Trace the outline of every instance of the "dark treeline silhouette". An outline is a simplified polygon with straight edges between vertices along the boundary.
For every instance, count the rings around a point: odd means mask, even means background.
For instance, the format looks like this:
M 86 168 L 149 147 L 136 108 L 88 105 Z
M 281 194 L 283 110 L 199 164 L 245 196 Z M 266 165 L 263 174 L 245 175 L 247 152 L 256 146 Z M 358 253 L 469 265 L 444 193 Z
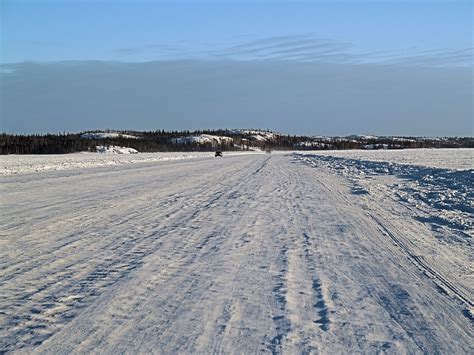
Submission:
M 221 129 L 217 130 L 183 131 L 120 131 L 118 136 L 103 138 L 84 138 L 83 133 L 99 133 L 103 131 L 92 131 L 80 133 L 45 134 L 24 135 L 0 134 L 0 154 L 61 154 L 88 151 L 95 152 L 97 146 L 119 146 L 133 148 L 140 152 L 210 151 L 219 150 L 223 151 L 252 149 L 273 150 L 304 150 L 327 149 L 392 149 L 415 148 L 474 148 L 474 138 L 467 137 L 431 138 L 409 137 L 398 138 L 390 137 L 351 137 L 317 138 L 304 136 L 273 134 L 268 139 L 258 139 L 255 130 L 234 130 Z M 182 138 L 201 135 L 202 134 L 229 137 L 233 139 L 212 143 L 196 143 Z M 136 139 L 121 135 L 134 135 Z M 266 133 L 272 133 L 267 131 L 260 131 Z

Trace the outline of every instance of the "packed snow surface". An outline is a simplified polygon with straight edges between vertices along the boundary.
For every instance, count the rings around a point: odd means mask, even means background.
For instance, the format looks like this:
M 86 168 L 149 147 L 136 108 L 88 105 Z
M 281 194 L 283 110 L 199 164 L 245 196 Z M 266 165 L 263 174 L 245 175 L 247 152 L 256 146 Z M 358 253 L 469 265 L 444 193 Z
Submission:
M 353 157 L 341 157 L 336 154 L 253 154 L 168 161 L 157 161 L 0 176 L 0 219 L 0 352 L 69 353 L 275 353 L 433 353 L 472 354 L 473 315 L 472 240 L 472 170 L 434 166 L 434 156 L 426 154 L 427 164 L 417 152 L 405 153 L 402 165 L 397 155 L 380 155 L 377 161 Z M 455 150 L 438 154 L 465 167 Z M 37 157 L 28 157 L 23 163 L 29 165 Z M 90 155 L 75 155 L 87 160 Z
M 0 156 L 0 176 L 5 175 L 29 173 L 35 173 L 54 170 L 67 170 L 87 168 L 145 163 L 198 158 L 213 157 L 215 153 L 209 152 L 194 152 L 184 153 L 180 152 L 174 153 L 151 153 L 129 154 L 109 154 L 87 153 L 79 153 L 60 155 L 8 155 Z M 246 154 L 245 152 L 226 152 L 225 155 L 231 155 Z

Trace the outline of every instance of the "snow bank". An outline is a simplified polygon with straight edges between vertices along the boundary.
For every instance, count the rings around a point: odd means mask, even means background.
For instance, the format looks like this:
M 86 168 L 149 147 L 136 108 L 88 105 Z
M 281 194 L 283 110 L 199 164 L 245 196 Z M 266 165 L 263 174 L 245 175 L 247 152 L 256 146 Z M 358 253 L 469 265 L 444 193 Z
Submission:
M 138 154 L 138 151 L 132 148 L 127 147 L 123 147 L 111 145 L 112 146 L 96 146 L 96 149 L 97 153 L 108 154 Z
M 42 172 L 47 171 L 67 170 L 108 166 L 155 162 L 206 157 L 212 157 L 214 153 L 203 153 L 199 152 L 187 153 L 151 153 L 129 154 L 106 154 L 86 153 L 79 153 L 59 155 L 14 155 L 0 156 L 0 176 L 5 175 Z

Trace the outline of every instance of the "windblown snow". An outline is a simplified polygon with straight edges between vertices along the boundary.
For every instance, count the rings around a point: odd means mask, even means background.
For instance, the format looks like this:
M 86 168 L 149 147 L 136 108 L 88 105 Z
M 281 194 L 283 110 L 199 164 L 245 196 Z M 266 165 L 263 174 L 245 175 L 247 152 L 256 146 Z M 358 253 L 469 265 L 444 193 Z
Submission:
M 38 169 L 0 176 L 1 226 L 0 249 L 0 352 L 81 353 L 280 353 L 472 353 L 473 315 L 473 176 L 471 151 L 444 150 L 434 151 L 323 152 L 272 154 L 224 155 L 223 160 L 200 154 L 200 159 L 132 161 L 143 155 L 110 155 L 130 163 L 93 165 L 89 156 L 110 158 L 107 154 L 73 154 L 76 163 L 83 159 L 85 166 L 62 170 Z M 42 166 L 46 157 L 16 157 L 23 165 Z M 69 164 L 70 155 L 53 156 L 51 162 Z M 9 165 L 11 157 L 1 157 L 2 166 Z

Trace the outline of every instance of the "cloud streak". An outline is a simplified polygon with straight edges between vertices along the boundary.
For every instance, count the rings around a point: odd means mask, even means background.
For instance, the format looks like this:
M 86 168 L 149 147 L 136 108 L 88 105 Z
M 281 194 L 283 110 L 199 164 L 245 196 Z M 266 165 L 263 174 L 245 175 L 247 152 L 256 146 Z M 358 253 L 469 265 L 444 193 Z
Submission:
M 359 63 L 398 64 L 424 66 L 472 66 L 474 61 L 474 53 L 473 48 L 453 49 L 449 48 L 420 51 L 414 48 L 392 51 L 359 52 L 353 43 L 336 41 L 319 37 L 309 34 L 298 36 L 274 37 L 243 44 L 214 52 L 215 57 L 237 60 L 253 60 L 257 59 L 278 60 L 289 60 L 305 62 Z
M 278 60 L 289 60 L 302 61 L 313 60 L 316 58 L 323 58 L 331 56 L 333 62 L 346 62 L 348 57 L 347 51 L 353 46 L 351 43 L 343 42 L 337 42 L 322 38 L 319 38 L 312 35 L 306 35 L 296 36 L 291 36 L 273 37 L 250 42 L 212 52 L 215 57 L 237 60 L 253 60 L 257 59 Z
M 150 44 L 142 46 L 121 48 L 112 52 L 124 59 L 128 59 L 148 53 L 150 58 L 157 60 L 184 59 L 219 60 L 251 61 L 256 60 L 306 62 L 359 64 L 374 63 L 386 65 L 396 64 L 414 66 L 444 67 L 445 66 L 468 67 L 474 65 L 474 48 L 468 48 L 455 49 L 451 48 L 424 50 L 410 48 L 395 50 L 383 50 L 368 52 L 361 52 L 354 43 L 337 41 L 326 38 L 321 38 L 313 34 L 303 34 L 263 38 L 228 47 L 206 43 L 205 45 L 180 43 L 180 45 Z

